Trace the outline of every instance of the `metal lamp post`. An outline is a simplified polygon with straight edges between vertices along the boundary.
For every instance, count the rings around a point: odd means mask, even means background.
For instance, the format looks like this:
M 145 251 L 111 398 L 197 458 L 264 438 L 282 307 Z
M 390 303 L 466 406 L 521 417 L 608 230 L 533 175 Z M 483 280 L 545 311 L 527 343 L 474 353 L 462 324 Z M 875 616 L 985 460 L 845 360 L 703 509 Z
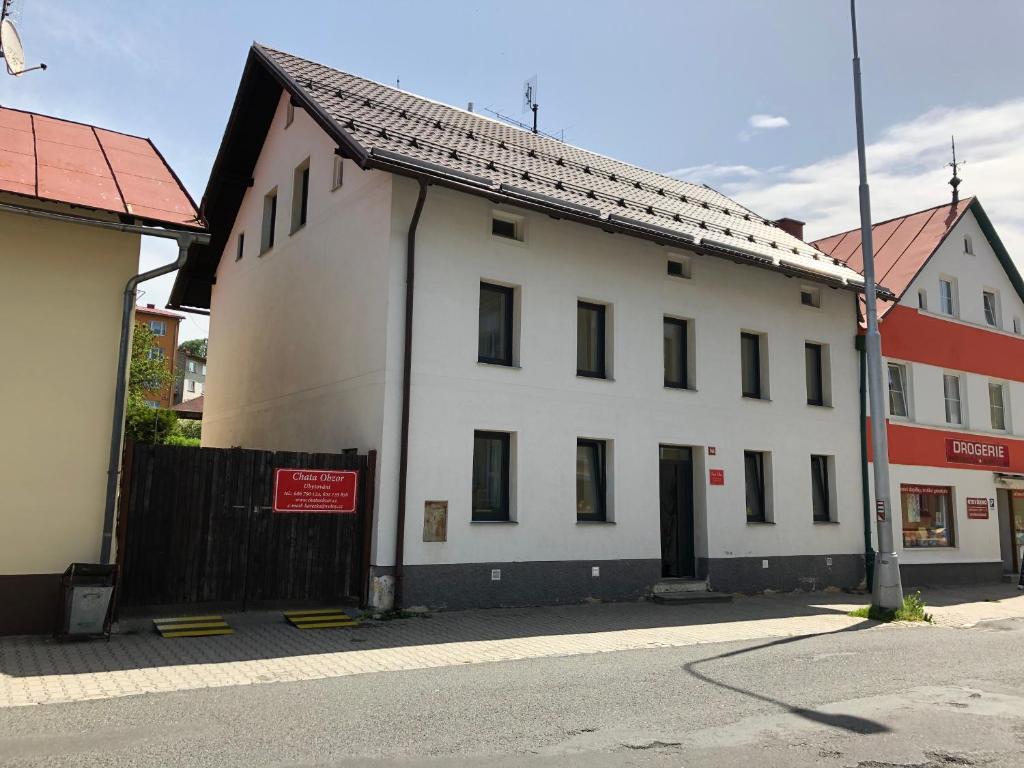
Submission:
M 878 551 L 875 555 L 875 563 L 872 604 L 885 609 L 896 609 L 902 605 L 903 595 L 898 558 L 895 550 L 892 521 L 886 413 L 883 383 L 881 346 L 877 312 L 877 302 L 869 191 L 866 166 L 860 62 L 858 50 L 855 0 L 851 0 L 851 20 L 853 40 L 853 69 L 859 176 L 859 193 L 867 327 L 866 338 L 867 373 L 870 408 L 874 488 Z

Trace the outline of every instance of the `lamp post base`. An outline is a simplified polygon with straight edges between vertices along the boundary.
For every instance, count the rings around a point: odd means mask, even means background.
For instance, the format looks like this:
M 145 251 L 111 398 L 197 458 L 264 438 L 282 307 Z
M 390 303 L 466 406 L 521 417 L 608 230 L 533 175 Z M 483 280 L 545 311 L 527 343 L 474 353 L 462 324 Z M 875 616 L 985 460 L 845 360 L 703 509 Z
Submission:
M 903 594 L 897 553 L 889 553 L 877 552 L 875 556 L 874 579 L 872 594 L 872 602 L 874 606 L 890 610 L 896 610 L 902 606 Z

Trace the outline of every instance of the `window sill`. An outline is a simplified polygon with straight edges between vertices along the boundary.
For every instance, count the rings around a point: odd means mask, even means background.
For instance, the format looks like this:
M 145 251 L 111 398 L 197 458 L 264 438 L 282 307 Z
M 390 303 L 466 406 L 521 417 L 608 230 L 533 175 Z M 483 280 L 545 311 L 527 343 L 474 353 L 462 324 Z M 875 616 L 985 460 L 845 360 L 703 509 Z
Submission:
M 519 521 L 515 520 L 470 520 L 471 525 L 517 525 Z
M 776 522 L 772 521 L 751 521 L 749 520 L 745 523 L 749 526 L 774 526 Z
M 521 370 L 521 366 L 516 363 L 507 363 L 496 361 L 492 361 L 477 359 L 477 365 L 484 366 L 491 368 L 501 368 L 515 370 Z
M 270 247 L 264 250 L 262 250 L 258 253 L 258 257 L 262 258 L 264 256 L 272 251 L 273 247 L 273 246 Z
M 808 407 L 815 408 L 826 409 L 830 410 L 834 408 L 833 404 L 827 403 L 813 403 L 807 402 Z
M 577 520 L 575 525 L 582 525 L 586 526 L 591 525 L 616 525 L 615 521 L 611 520 Z
M 770 403 L 771 399 L 768 397 L 755 397 L 744 395 L 740 397 L 744 401 L 759 402 L 763 402 Z
M 839 525 L 839 521 L 835 520 L 817 520 L 813 521 L 813 525 L 823 525 L 827 526 L 832 525 Z
M 670 391 L 692 392 L 696 393 L 698 391 L 696 387 L 684 386 L 669 384 L 664 384 L 663 389 Z
M 583 373 L 577 372 L 576 377 L 578 379 L 588 380 L 595 381 L 601 381 L 614 382 L 614 378 L 607 376 L 602 376 Z
M 306 227 L 306 224 L 302 224 L 290 230 L 289 235 L 290 236 L 292 236 L 296 234 Z

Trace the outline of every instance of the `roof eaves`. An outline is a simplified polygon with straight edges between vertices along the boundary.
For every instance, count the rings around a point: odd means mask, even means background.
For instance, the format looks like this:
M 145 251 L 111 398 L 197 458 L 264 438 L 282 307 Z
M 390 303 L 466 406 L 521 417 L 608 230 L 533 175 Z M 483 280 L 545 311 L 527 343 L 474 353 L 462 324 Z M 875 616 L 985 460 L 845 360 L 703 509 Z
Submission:
M 974 197 L 965 210 L 970 210 L 974 215 L 1016 291 L 1019 297 L 1024 301 L 1024 281 L 1012 258 L 1002 242 L 990 220 L 977 197 Z

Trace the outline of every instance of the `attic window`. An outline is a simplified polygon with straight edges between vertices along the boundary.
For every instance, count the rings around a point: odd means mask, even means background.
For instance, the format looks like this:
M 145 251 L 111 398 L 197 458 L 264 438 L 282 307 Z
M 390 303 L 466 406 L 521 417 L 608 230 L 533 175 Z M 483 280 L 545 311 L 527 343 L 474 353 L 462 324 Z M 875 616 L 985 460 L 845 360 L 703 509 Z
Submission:
M 332 176 L 332 185 L 331 190 L 335 191 L 343 185 L 343 175 L 344 171 L 343 158 L 335 154 Z
M 286 106 L 285 128 L 288 128 L 294 121 L 294 104 L 289 100 Z
M 492 236 L 521 242 L 524 240 L 523 231 L 523 221 L 522 217 L 512 215 L 500 212 L 492 213 L 491 230 Z
M 972 239 L 970 235 L 965 235 L 963 239 L 964 245 L 964 253 L 968 255 L 974 255 Z
M 927 310 L 928 308 L 927 291 L 923 288 L 918 290 L 918 303 L 919 309 L 923 310 Z
M 816 308 L 820 308 L 820 292 L 817 288 L 801 287 L 800 292 L 800 301 L 803 306 Z
M 667 263 L 667 274 L 672 277 L 687 279 L 692 277 L 690 258 L 683 256 L 669 259 Z

